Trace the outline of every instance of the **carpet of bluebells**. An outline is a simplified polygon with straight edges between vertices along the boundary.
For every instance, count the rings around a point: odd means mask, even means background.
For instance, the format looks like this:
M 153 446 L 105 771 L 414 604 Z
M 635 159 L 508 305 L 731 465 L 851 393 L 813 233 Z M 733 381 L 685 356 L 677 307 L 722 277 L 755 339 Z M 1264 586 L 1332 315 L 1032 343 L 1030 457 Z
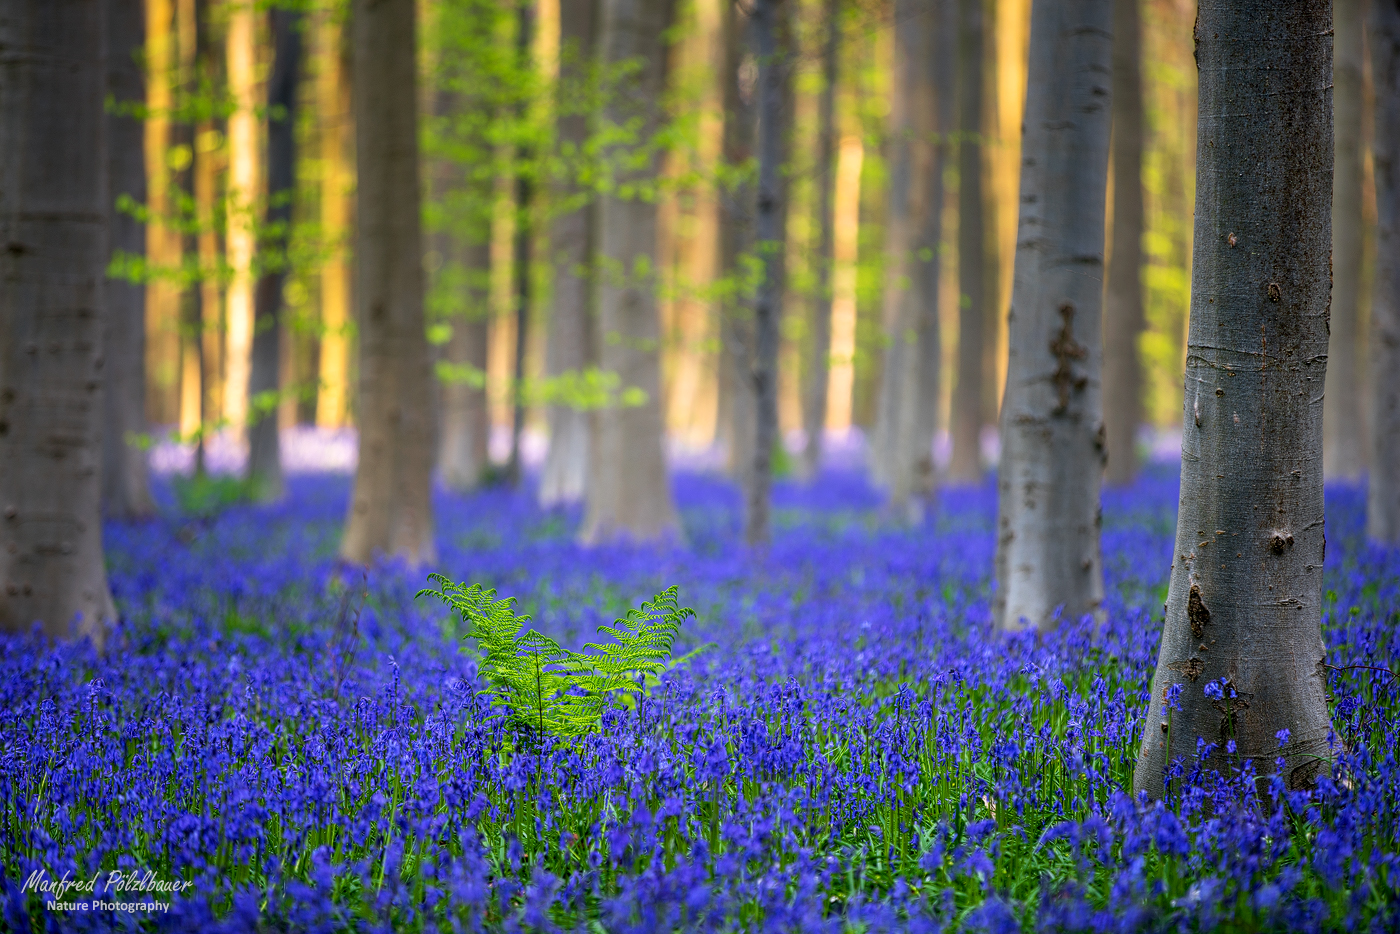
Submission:
M 158 520 L 106 528 L 111 584 L 123 619 L 101 657 L 85 646 L 46 647 L 38 637 L 0 639 L 0 832 L 5 930 L 430 931 L 1289 931 L 1400 929 L 1400 697 L 1397 693 L 1400 555 L 1364 543 L 1362 494 L 1342 487 L 1328 492 L 1325 618 L 1337 755 L 1313 791 L 1287 792 L 1276 781 L 1194 767 L 1167 803 L 1135 802 L 1128 793 L 1161 623 L 1178 491 L 1175 468 L 1157 465 L 1132 489 L 1104 492 L 1108 623 L 1065 621 L 1048 637 L 995 638 L 989 627 L 994 488 L 948 490 L 920 525 L 894 522 L 860 472 L 831 471 L 810 485 L 777 485 L 774 542 L 765 554 L 741 547 L 738 491 L 713 473 L 678 473 L 674 482 L 687 536 L 683 546 L 581 548 L 573 542 L 579 512 L 538 510 L 528 490 L 436 495 L 442 573 L 514 596 L 539 629 L 575 648 L 628 609 L 673 583 L 696 613 L 676 649 L 714 643 L 580 741 L 516 744 L 440 603 L 415 599 L 425 574 L 390 565 L 362 573 L 335 560 L 349 483 L 343 474 L 297 476 L 285 505 L 182 512 L 167 483 Z M 38 869 L 54 878 L 123 870 L 192 882 L 165 911 L 54 912 L 23 883 Z

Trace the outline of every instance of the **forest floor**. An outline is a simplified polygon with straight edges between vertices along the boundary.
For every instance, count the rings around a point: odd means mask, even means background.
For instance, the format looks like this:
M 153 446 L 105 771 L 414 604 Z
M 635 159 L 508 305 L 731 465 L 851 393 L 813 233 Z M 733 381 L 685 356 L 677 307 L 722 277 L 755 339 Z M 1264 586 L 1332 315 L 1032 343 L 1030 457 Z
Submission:
M 571 648 L 669 585 L 695 613 L 678 638 L 677 653 L 710 644 L 581 738 L 525 742 L 487 695 L 456 625 L 437 600 L 414 598 L 426 575 L 389 564 L 364 573 L 335 560 L 349 484 L 345 475 L 296 476 L 282 506 L 176 503 L 176 487 L 162 482 L 157 520 L 105 529 L 111 584 L 123 620 L 100 657 L 87 646 L 46 647 L 35 637 L 0 639 L 0 838 L 7 930 L 519 930 L 523 931 L 1252 930 L 1400 929 L 1400 685 L 1400 554 L 1364 543 L 1362 494 L 1344 487 L 1328 491 L 1324 612 L 1338 755 L 1311 794 L 1212 772 L 1198 774 L 1165 804 L 1128 797 L 1169 573 L 1177 491 L 1175 468 L 1156 466 L 1132 488 L 1103 494 L 1108 623 L 1066 621 L 1050 636 L 995 637 L 989 626 L 995 490 L 949 489 L 921 525 L 896 524 L 859 472 L 831 471 L 809 486 L 780 481 L 775 491 L 774 542 L 762 555 L 741 547 L 738 491 L 712 474 L 678 473 L 674 484 L 687 539 L 671 546 L 579 548 L 577 511 L 540 511 L 528 490 L 436 495 L 441 573 L 516 598 L 529 623 Z M 92 877 L 60 899 L 38 882 Z M 189 883 L 178 895 L 149 891 L 151 879 Z M 148 882 L 109 887 L 114 869 Z

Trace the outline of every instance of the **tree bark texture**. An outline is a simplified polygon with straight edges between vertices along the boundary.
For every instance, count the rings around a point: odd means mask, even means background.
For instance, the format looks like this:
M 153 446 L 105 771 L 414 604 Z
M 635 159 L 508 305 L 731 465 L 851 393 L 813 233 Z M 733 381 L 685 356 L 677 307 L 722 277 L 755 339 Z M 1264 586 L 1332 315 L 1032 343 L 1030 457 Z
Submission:
M 1377 207 L 1377 255 L 1370 328 L 1371 360 L 1370 370 L 1372 415 L 1367 530 L 1371 540 L 1400 545 L 1400 0 L 1372 0 L 1372 22 L 1370 47 L 1376 103 L 1373 153 Z
M 145 284 L 109 277 L 104 284 L 106 309 L 103 358 L 102 513 L 109 518 L 128 520 L 149 518 L 156 508 L 150 490 L 147 450 L 136 440 L 146 435 Z M 135 115 L 117 110 L 106 115 L 108 192 L 107 217 L 111 253 L 145 256 L 146 227 L 130 213 L 116 210 L 116 199 L 125 194 L 140 206 L 148 203 L 143 122 Z M 108 0 L 106 7 L 108 36 L 107 93 L 117 106 L 145 104 L 145 79 L 139 57 L 145 44 L 145 21 L 143 0 Z
M 1322 403 L 1328 354 L 1333 138 L 1331 6 L 1329 0 L 1202 0 L 1195 30 L 1199 83 L 1197 186 L 1178 527 L 1162 637 L 1145 732 L 1134 775 L 1134 791 L 1161 797 L 1172 763 L 1225 769 L 1250 758 L 1264 776 L 1283 755 L 1288 786 L 1308 787 L 1329 758 L 1325 655 L 1320 628 L 1324 542 Z M 1210 761 L 1197 763 L 1197 738 L 1220 746 Z M 1284 728 L 1292 735 L 1283 747 L 1276 735 Z
M 841 0 L 824 0 L 824 38 L 822 56 L 823 85 L 818 97 L 818 146 L 815 185 L 817 204 L 817 252 L 814 259 L 816 279 L 811 311 L 811 340 L 804 372 L 803 415 L 805 443 L 801 465 L 803 475 L 810 478 L 819 471 L 826 418 L 830 363 L 832 295 L 832 269 L 834 261 L 834 186 L 837 154 L 835 116 L 835 100 L 841 40 Z
M 1131 483 L 1138 470 L 1137 434 L 1142 418 L 1142 372 L 1138 344 L 1144 321 L 1141 269 L 1144 214 L 1142 180 L 1143 130 L 1143 98 L 1140 61 L 1141 43 L 1139 0 L 1114 0 L 1113 13 L 1111 158 L 1113 178 L 1112 239 L 1108 262 L 1103 325 L 1103 399 L 1107 454 L 1106 481 L 1111 484 Z
M 302 45 L 299 14 L 275 7 L 269 13 L 274 49 L 273 69 L 267 84 L 268 107 L 265 234 L 263 248 L 270 252 L 255 290 L 254 330 L 248 396 L 257 413 L 249 429 L 248 478 L 255 497 L 265 501 L 279 500 L 284 493 L 276 408 L 262 400 L 274 401 L 279 397 L 281 315 L 295 186 L 296 146 L 296 94 L 301 68 Z
M 1324 443 L 1323 458 L 1325 477 L 1351 481 L 1359 479 L 1366 466 L 1361 372 L 1360 297 L 1363 255 L 1362 181 L 1363 171 L 1362 135 L 1363 109 L 1363 0 L 1333 0 L 1333 90 L 1335 157 L 1332 202 L 1332 293 L 1329 347 L 1329 376 L 1323 416 Z
M 27 632 L 37 621 L 50 639 L 87 635 L 100 644 L 105 624 L 115 616 L 103 560 L 99 475 L 102 462 L 102 371 L 104 352 L 104 283 L 109 251 L 106 225 L 110 213 L 105 123 L 107 4 L 102 0 L 8 0 L 0 14 L 0 252 L 0 631 Z
M 600 196 L 597 206 L 599 270 L 597 343 L 601 369 L 618 375 L 623 392 L 638 388 L 646 397 L 639 405 L 617 405 L 601 410 L 596 420 L 594 471 L 590 471 L 586 515 L 581 537 L 588 545 L 617 539 L 650 540 L 679 535 L 679 522 L 671 496 L 665 458 L 660 373 L 660 324 L 657 303 L 657 210 L 655 200 L 614 190 Z M 663 119 L 661 105 L 666 85 L 668 49 L 666 34 L 673 21 L 674 0 L 603 0 L 599 57 L 606 69 L 630 62 L 639 65 L 627 82 L 606 100 L 604 119 L 617 127 L 637 119 L 641 145 L 649 145 Z M 659 177 L 661 157 L 653 151 L 640 168 L 620 170 L 617 183 L 651 184 Z
M 1009 328 L 1009 361 L 1001 414 L 997 578 L 994 612 L 999 629 L 1051 628 L 1059 615 L 1073 619 L 1098 612 L 1103 596 L 1099 504 L 1104 455 L 1100 375 L 1104 229 L 1110 122 L 1112 0 L 1067 0 L 1061 3 L 1036 3 L 1032 12 L 1017 244 Z
M 357 161 L 357 302 L 360 325 L 360 454 L 341 555 L 352 562 L 367 563 L 380 554 L 402 558 L 411 565 L 431 564 L 436 558 L 430 498 L 433 430 L 430 409 L 430 359 L 425 335 L 414 0 L 355 0 L 351 13 L 356 76 L 354 100 Z
M 582 372 L 597 360 L 593 342 L 593 285 L 591 269 L 593 248 L 594 206 L 590 200 L 556 216 L 551 226 L 550 239 L 554 273 L 552 309 L 546 346 L 546 366 L 549 377 Z M 561 154 L 566 160 L 578 158 L 585 148 L 589 134 L 588 115 L 565 95 L 576 95 L 587 79 L 588 66 L 594 55 L 598 20 L 598 0 L 578 0 L 560 5 L 561 54 L 556 132 Z M 539 491 L 540 504 L 545 507 L 582 500 L 587 486 L 589 426 L 594 414 L 575 407 L 557 404 L 548 407 L 549 444 Z M 557 193 L 560 202 L 579 196 L 578 185 L 565 182 Z
M 958 211 L 959 323 L 958 367 L 951 406 L 952 459 L 949 468 L 949 480 L 956 483 L 977 483 L 981 478 L 980 436 L 983 420 L 983 346 L 986 255 L 982 160 L 984 59 L 985 49 L 983 0 L 959 0 L 958 104 L 959 207 Z

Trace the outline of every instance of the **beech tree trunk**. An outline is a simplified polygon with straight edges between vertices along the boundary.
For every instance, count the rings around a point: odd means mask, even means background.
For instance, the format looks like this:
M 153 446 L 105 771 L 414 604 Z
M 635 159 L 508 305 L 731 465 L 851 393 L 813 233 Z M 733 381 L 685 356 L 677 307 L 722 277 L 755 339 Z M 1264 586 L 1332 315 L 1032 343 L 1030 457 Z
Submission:
M 1106 481 L 1111 484 L 1127 484 L 1135 478 L 1138 469 L 1137 434 L 1142 418 L 1142 371 L 1137 344 L 1144 320 L 1141 274 L 1143 218 L 1143 197 L 1141 175 L 1143 143 L 1143 101 L 1140 67 L 1141 43 L 1138 0 L 1113 0 L 1112 82 L 1113 86 L 1111 149 L 1113 179 L 1112 242 L 1108 260 L 1103 327 L 1104 343 L 1103 381 L 1104 419 L 1107 448 Z
M 341 554 L 349 561 L 366 564 L 380 554 L 404 559 L 412 566 L 436 561 L 430 495 L 433 431 L 430 409 L 431 371 L 424 321 L 416 47 L 414 0 L 355 0 L 351 14 L 356 75 L 354 99 L 357 164 L 357 301 L 360 332 L 359 460 Z
M 440 385 L 441 422 L 439 435 L 438 471 L 444 485 L 452 489 L 466 491 L 478 486 L 489 463 L 489 410 L 484 383 L 458 377 L 463 371 L 484 375 L 487 367 L 489 328 L 489 298 L 490 242 L 486 240 L 467 245 L 461 252 L 466 274 L 466 310 L 452 321 L 452 335 L 443 348 L 442 358 L 451 368 L 461 368 Z
M 1359 479 L 1365 468 L 1364 418 L 1361 398 L 1360 291 L 1362 272 L 1362 212 L 1363 0 L 1333 0 L 1333 88 L 1335 159 L 1332 200 L 1332 292 L 1329 347 L 1330 370 L 1323 419 L 1324 440 L 1323 459 L 1325 477 L 1353 481 Z
M 649 540 L 679 535 L 679 523 L 671 495 L 664 448 L 665 433 L 660 392 L 660 325 L 656 293 L 656 200 L 614 191 L 600 196 L 597 206 L 599 265 L 599 336 L 597 341 L 601 370 L 617 373 L 624 395 L 643 396 L 602 410 L 596 420 L 595 469 L 590 472 L 582 540 L 590 544 L 622 538 Z M 666 84 L 668 42 L 667 33 L 673 21 L 674 0 L 602 0 L 600 58 L 605 68 L 614 69 L 625 63 L 637 64 L 626 85 L 606 101 L 604 120 L 618 127 L 636 119 L 642 142 L 650 141 L 663 121 L 661 106 Z M 620 171 L 617 181 L 645 187 L 660 176 L 660 154 L 652 154 L 641 167 Z
M 105 281 L 106 320 L 103 357 L 102 510 L 106 517 L 125 520 L 149 518 L 156 508 L 150 490 L 147 450 L 137 439 L 146 435 L 145 305 L 146 291 L 143 283 L 112 277 Z M 108 35 L 107 93 L 119 109 L 106 116 L 108 192 L 107 217 L 111 252 L 138 257 L 145 255 L 146 227 L 130 213 L 116 209 L 116 200 L 124 194 L 139 206 L 147 203 L 147 184 L 144 149 L 144 125 L 137 115 L 120 111 L 122 106 L 142 106 L 146 101 L 144 76 L 139 57 L 145 45 L 145 21 L 143 0 L 107 0 L 106 9 Z
M 1374 170 L 1377 207 L 1377 258 L 1371 317 L 1371 378 L 1372 419 L 1367 531 L 1371 540 L 1400 545 L 1400 0 L 1372 0 L 1372 23 L 1370 48 L 1375 96 Z
M 1199 88 L 1196 207 L 1178 527 L 1162 637 L 1145 731 L 1134 775 L 1134 791 L 1161 797 L 1171 762 L 1223 769 L 1252 760 L 1259 775 L 1272 774 L 1281 755 L 1289 788 L 1309 787 L 1329 758 L 1326 653 L 1320 631 L 1324 541 L 1322 402 L 1328 358 L 1330 211 L 1333 180 L 1331 3 L 1327 0 L 1201 0 L 1195 33 Z M 1197 762 L 1197 738 L 1216 746 L 1210 760 Z M 1180 689 L 1175 708 L 1167 702 L 1171 689 Z M 1278 732 L 1292 734 L 1281 747 Z
M 106 225 L 110 212 L 105 115 L 107 3 L 103 0 L 8 0 L 0 20 L 0 206 L 0 400 L 0 631 L 23 634 L 37 622 L 48 639 L 89 636 L 100 645 L 106 625 L 115 615 L 104 567 L 100 505 L 103 424 L 101 395 L 105 321 L 104 286 L 109 253 Z
M 267 85 L 267 173 L 263 271 L 255 289 L 255 321 L 248 395 L 254 416 L 249 429 L 248 479 L 255 497 L 263 501 L 280 500 L 285 490 L 281 466 L 276 402 L 279 397 L 281 315 L 295 186 L 296 146 L 296 101 L 302 52 L 300 15 L 287 9 L 273 8 L 269 13 L 274 49 L 273 69 Z
M 582 372 L 597 361 L 592 342 L 593 285 L 591 276 L 595 211 L 590 200 L 576 208 L 559 214 L 553 222 L 550 235 L 554 271 L 553 304 L 546 348 L 546 366 L 549 377 Z M 579 91 L 586 84 L 590 60 L 594 59 L 598 16 L 598 0 L 577 0 L 560 5 L 560 63 L 558 113 L 556 132 L 562 156 L 570 160 L 579 158 L 589 137 L 589 115 L 578 105 Z M 587 485 L 589 424 L 594 415 L 574 406 L 556 404 L 548 408 L 549 444 L 539 491 L 540 505 L 547 507 L 582 499 Z M 565 183 L 556 195 L 561 202 L 580 195 L 577 184 Z
M 818 147 L 815 184 L 816 188 L 818 241 L 815 263 L 816 281 L 811 313 L 811 339 L 806 367 L 803 400 L 803 420 L 805 443 L 801 464 L 803 476 L 811 478 L 820 468 L 829 386 L 831 322 L 833 300 L 831 279 L 834 260 L 834 185 L 836 166 L 835 90 L 837 86 L 841 31 L 841 0 L 824 0 L 825 33 L 822 57 L 823 86 L 818 98 Z
M 980 438 L 983 419 L 983 338 L 985 311 L 985 236 L 982 170 L 984 26 L 982 0 L 959 0 L 959 147 L 959 225 L 958 234 L 959 308 L 958 367 L 951 408 L 952 457 L 948 477 L 954 483 L 977 483 L 982 477 Z
M 517 171 L 515 182 L 515 200 L 516 224 L 514 233 L 512 262 L 514 286 L 515 322 L 511 443 L 506 475 L 512 485 L 518 484 L 522 476 L 521 443 L 526 412 L 524 394 L 526 350 L 528 346 L 531 303 L 531 274 L 533 231 L 531 212 L 534 188 L 529 168 Z M 516 46 L 519 74 L 527 74 L 531 68 L 531 46 L 533 30 L 533 5 L 527 1 L 518 7 Z M 533 157 L 529 146 L 521 146 L 516 153 L 517 164 L 527 165 Z M 522 95 L 516 106 L 516 118 L 523 122 L 527 114 L 528 103 Z
M 1073 619 L 1098 612 L 1103 597 L 1099 497 L 1105 455 L 1100 384 L 1104 229 L 1110 122 L 1112 0 L 1067 0 L 1061 3 L 1036 3 L 1032 12 L 1017 246 L 1009 329 L 1009 356 L 1002 412 L 995 620 L 1000 630 L 1053 627 L 1059 615 Z

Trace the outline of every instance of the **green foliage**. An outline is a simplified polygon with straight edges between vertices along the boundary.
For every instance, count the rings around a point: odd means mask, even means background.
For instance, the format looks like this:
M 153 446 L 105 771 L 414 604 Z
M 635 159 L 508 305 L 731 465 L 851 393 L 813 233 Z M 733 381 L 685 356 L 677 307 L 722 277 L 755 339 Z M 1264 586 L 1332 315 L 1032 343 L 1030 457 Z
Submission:
M 513 597 L 496 600 L 496 592 L 476 583 L 466 587 L 436 573 L 428 578 L 441 589 L 424 588 L 416 596 L 433 595 L 457 612 L 466 629 L 461 636 L 475 640 L 480 673 L 489 686 L 481 692 L 497 698 L 507 709 L 515 731 L 538 742 L 545 736 L 576 737 L 595 730 L 610 702 L 635 696 L 667 670 L 703 651 L 705 645 L 678 659 L 672 659 L 673 644 L 686 618 L 695 616 L 694 609 L 679 606 L 677 586 L 672 586 L 598 631 L 612 637 L 612 643 L 587 643 L 582 652 L 567 651 L 554 640 L 533 629 L 520 632 L 530 617 L 515 614 Z

